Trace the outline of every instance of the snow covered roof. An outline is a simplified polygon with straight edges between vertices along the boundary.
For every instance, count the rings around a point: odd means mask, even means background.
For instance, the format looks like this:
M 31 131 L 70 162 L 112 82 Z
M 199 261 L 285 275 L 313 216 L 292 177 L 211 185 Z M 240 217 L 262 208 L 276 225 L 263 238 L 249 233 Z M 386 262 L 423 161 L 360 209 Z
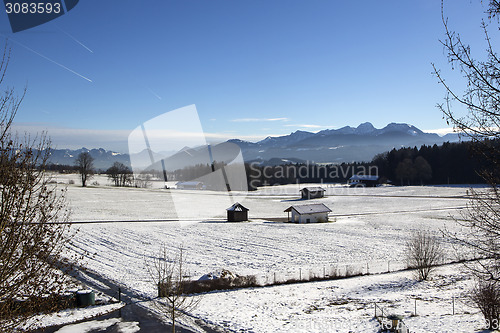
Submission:
M 318 213 L 331 212 L 331 211 L 327 206 L 322 203 L 321 203 L 316 204 L 300 205 L 295 205 L 291 206 L 284 211 L 286 212 L 290 212 L 288 211 L 295 210 L 298 214 L 302 215 L 307 214 L 313 214 Z
M 225 210 L 229 211 L 248 211 L 249 209 L 245 207 L 238 202 L 237 202 L 230 207 Z
M 315 192 L 321 192 L 319 191 L 323 192 L 326 190 L 321 187 L 305 187 L 300 190 L 302 193 L 302 191 Z
M 230 271 L 223 269 L 217 271 L 206 274 L 205 274 L 198 279 L 198 281 L 203 281 L 219 279 L 233 279 L 237 278 L 237 275 Z
M 376 181 L 380 178 L 378 176 L 366 175 L 355 175 L 351 177 L 350 180 L 365 180 L 372 181 Z

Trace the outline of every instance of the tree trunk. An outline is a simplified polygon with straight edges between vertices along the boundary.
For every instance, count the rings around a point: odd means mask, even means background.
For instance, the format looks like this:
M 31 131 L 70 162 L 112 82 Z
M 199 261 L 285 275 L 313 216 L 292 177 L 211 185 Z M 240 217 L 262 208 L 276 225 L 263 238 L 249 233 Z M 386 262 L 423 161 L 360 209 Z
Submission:
M 176 321 L 175 314 L 175 308 L 176 307 L 172 306 L 171 319 L 172 317 L 172 328 L 171 332 L 174 333 L 175 333 L 175 319 Z

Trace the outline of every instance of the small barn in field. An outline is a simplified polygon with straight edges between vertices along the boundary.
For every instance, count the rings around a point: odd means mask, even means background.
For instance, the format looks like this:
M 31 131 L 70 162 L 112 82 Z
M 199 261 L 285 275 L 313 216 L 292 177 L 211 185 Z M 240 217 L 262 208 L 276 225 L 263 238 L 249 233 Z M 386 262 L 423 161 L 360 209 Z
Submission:
M 324 189 L 321 187 L 305 187 L 300 190 L 302 200 L 303 199 L 307 199 L 320 198 L 324 197 L 325 189 Z
M 328 215 L 331 211 L 327 206 L 322 203 L 317 204 L 297 205 L 291 206 L 284 211 L 288 213 L 288 221 L 296 223 L 303 223 L 328 222 Z
M 227 221 L 230 222 L 235 222 L 248 221 L 248 213 L 249 209 L 237 202 L 230 207 L 226 209 L 227 211 Z
M 353 175 L 349 180 L 348 185 L 351 187 L 355 187 L 359 186 L 366 187 L 374 187 L 378 185 L 379 183 L 379 178 L 378 176 L 370 175 Z
M 176 188 L 179 189 L 185 189 L 196 190 L 200 190 L 205 188 L 205 184 L 204 186 L 203 182 L 195 181 L 183 181 L 181 182 L 177 182 L 176 184 Z

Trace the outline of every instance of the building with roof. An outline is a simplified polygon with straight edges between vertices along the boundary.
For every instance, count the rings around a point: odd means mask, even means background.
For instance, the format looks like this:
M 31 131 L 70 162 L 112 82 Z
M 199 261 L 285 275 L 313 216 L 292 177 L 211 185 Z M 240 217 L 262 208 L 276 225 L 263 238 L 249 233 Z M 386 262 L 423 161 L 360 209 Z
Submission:
M 302 199 L 322 198 L 323 196 L 324 198 L 325 189 L 324 189 L 321 187 L 305 187 L 300 190 L 300 191 Z
M 317 204 L 297 205 L 293 205 L 288 208 L 283 212 L 288 212 L 288 221 L 296 223 L 303 223 L 328 222 L 328 213 L 332 211 L 326 206 L 322 202 Z
M 235 222 L 248 221 L 248 213 L 249 209 L 237 202 L 230 207 L 226 209 L 227 211 L 227 221 L 230 222 Z
M 379 176 L 367 175 L 354 175 L 349 179 L 348 184 L 351 187 L 374 187 L 378 185 L 379 183 Z

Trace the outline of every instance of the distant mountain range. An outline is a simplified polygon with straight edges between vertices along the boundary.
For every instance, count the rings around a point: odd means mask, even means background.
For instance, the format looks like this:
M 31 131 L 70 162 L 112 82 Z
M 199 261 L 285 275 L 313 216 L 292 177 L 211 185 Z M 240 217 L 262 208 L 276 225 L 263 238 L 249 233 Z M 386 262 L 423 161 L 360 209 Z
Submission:
M 297 160 L 312 161 L 319 163 L 336 163 L 358 161 L 370 161 L 375 155 L 395 148 L 419 146 L 424 145 L 441 144 L 448 141 L 452 142 L 459 141 L 458 134 L 448 134 L 442 137 L 434 133 L 426 133 L 411 125 L 400 123 L 392 123 L 381 129 L 377 129 L 370 122 L 360 124 L 357 128 L 347 126 L 334 130 L 325 130 L 315 133 L 303 131 L 297 131 L 285 136 L 275 137 L 268 137 L 261 141 L 254 143 L 235 139 L 228 141 L 239 145 L 246 161 L 256 161 L 274 164 L 287 161 L 296 162 Z
M 96 169 L 100 169 L 104 170 L 108 168 L 115 162 L 120 162 L 130 166 L 130 158 L 128 154 L 124 154 L 106 150 L 102 148 L 96 149 L 92 149 L 82 148 L 77 150 L 63 149 L 55 149 L 51 150 L 51 154 L 49 159 L 49 163 L 57 164 L 62 165 L 74 165 L 77 157 L 80 153 L 85 152 L 89 152 L 94 159 L 94 166 Z
M 277 164 L 303 162 L 307 161 L 319 163 L 336 163 L 358 161 L 370 161 L 377 154 L 396 148 L 438 144 L 460 141 L 457 134 L 448 134 L 442 137 L 434 133 L 425 133 L 414 126 L 402 123 L 391 123 L 381 129 L 376 129 L 370 122 L 360 124 L 357 128 L 347 126 L 339 129 L 329 129 L 314 133 L 299 130 L 288 135 L 276 137 L 269 137 L 257 142 L 250 142 L 237 139 L 232 139 L 220 145 L 215 145 L 214 149 L 220 148 L 222 152 L 224 147 L 230 147 L 229 143 L 239 146 L 245 161 L 276 165 Z M 60 149 L 52 151 L 50 162 L 56 164 L 62 164 L 73 165 L 78 154 L 85 151 L 90 153 L 95 160 L 94 164 L 97 169 L 106 169 L 116 161 L 129 165 L 131 156 L 102 149 L 89 149 L 83 148 L 76 150 Z M 191 158 L 198 148 L 185 148 L 175 154 L 169 153 L 165 165 L 178 166 L 183 164 L 182 160 L 188 151 Z M 144 151 L 132 156 L 132 159 L 142 159 L 148 152 Z M 164 154 L 154 152 L 155 158 Z M 205 152 L 199 155 L 206 156 Z

